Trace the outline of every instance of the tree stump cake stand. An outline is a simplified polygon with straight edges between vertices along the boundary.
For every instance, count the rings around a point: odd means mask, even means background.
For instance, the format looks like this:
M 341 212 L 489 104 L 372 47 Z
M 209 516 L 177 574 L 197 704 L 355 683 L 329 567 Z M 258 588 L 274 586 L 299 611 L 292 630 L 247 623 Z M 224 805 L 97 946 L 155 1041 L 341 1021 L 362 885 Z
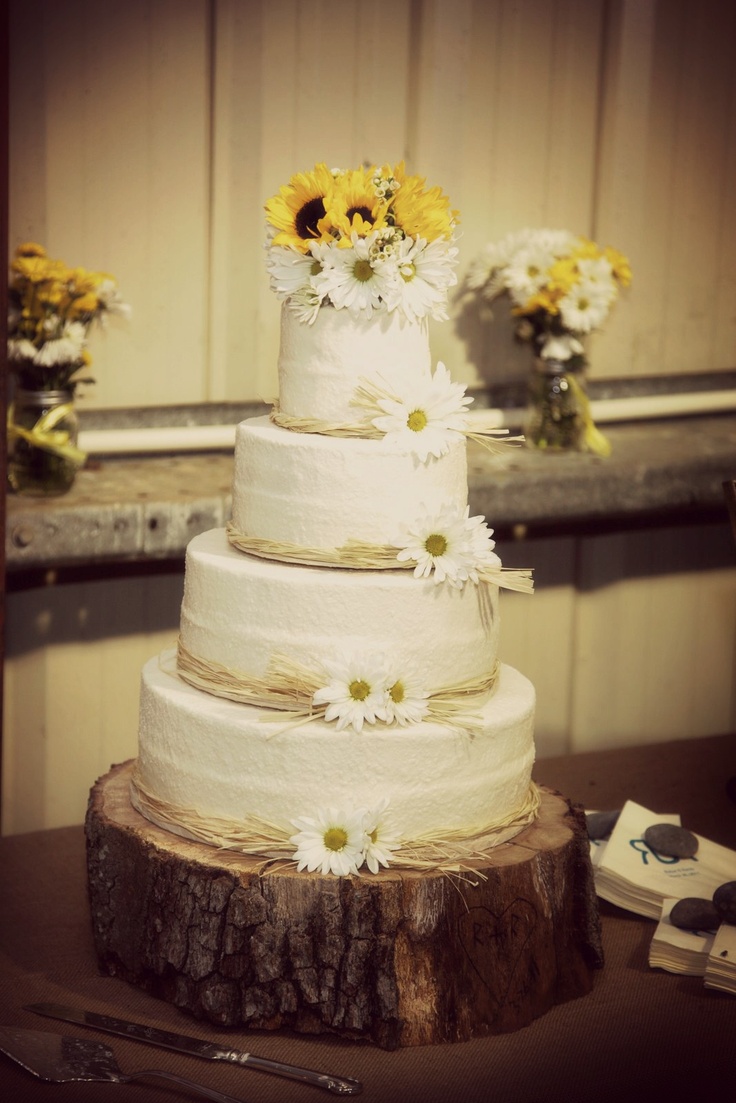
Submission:
M 92 789 L 86 822 L 89 890 L 95 946 L 101 969 L 216 1025 L 333 1033 L 388 1048 L 458 1041 L 520 1029 L 558 1003 L 587 994 L 602 960 L 600 929 L 584 816 L 557 792 L 544 788 L 538 820 L 509 843 L 499 846 L 478 867 L 478 875 L 465 881 L 441 872 L 390 871 L 345 878 L 302 873 L 284 865 L 263 873 L 257 860 L 178 837 L 151 824 L 132 807 L 128 794 L 133 762 L 113 767 Z

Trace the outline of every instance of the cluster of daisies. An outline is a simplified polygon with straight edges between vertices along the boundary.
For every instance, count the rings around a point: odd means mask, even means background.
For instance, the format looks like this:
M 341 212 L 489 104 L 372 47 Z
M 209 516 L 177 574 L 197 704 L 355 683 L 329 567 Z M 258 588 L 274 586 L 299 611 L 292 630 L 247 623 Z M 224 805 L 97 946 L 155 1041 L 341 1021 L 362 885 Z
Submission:
M 70 385 L 71 377 L 91 361 L 87 348 L 88 331 L 93 323 L 112 313 L 127 314 L 130 309 L 121 300 L 115 279 L 105 273 L 89 271 L 79 267 L 71 268 L 61 260 L 50 258 L 41 245 L 30 242 L 18 247 L 11 265 L 11 277 L 8 290 L 8 359 L 12 370 L 25 389 L 61 389 Z
M 631 269 L 627 258 L 611 247 L 601 248 L 593 242 L 562 230 L 538 230 L 526 229 L 508 235 L 498 242 L 487 246 L 483 254 L 474 261 L 468 273 L 468 286 L 489 302 L 504 294 L 510 298 L 513 315 L 517 318 L 516 335 L 520 340 L 534 343 L 541 358 L 564 362 L 576 359 L 582 364 L 583 350 L 582 339 L 603 324 L 622 287 L 628 286 L 631 280 Z
M 374 724 L 377 720 L 387 724 L 397 723 L 402 726 L 420 722 L 428 714 L 428 694 L 414 674 L 398 676 L 384 656 L 369 654 L 361 656 L 350 656 L 326 666 L 327 684 L 314 692 L 313 703 L 318 708 L 325 708 L 324 716 L 327 722 L 337 721 L 336 730 L 341 731 L 348 727 L 360 734 L 365 723 Z
M 457 250 L 454 239 L 457 212 L 450 210 L 448 197 L 437 187 L 427 187 L 424 178 L 407 174 L 403 163 L 343 170 L 317 164 L 312 171 L 295 174 L 266 204 L 267 225 L 267 263 L 272 289 L 304 322 L 312 323 L 323 305 L 348 310 L 354 317 L 369 317 L 376 311 L 398 311 L 412 320 L 430 316 L 442 320 L 447 318 L 446 305 L 448 288 L 456 283 Z
M 384 799 L 374 809 L 351 811 L 332 809 L 321 810 L 316 816 L 294 819 L 291 823 L 300 830 L 288 840 L 296 847 L 294 858 L 299 872 L 306 869 L 310 872 L 318 870 L 323 874 L 331 873 L 340 876 L 356 875 L 364 863 L 372 873 L 377 873 L 380 866 L 388 866 L 392 854 L 401 844 L 387 812 L 388 801 Z

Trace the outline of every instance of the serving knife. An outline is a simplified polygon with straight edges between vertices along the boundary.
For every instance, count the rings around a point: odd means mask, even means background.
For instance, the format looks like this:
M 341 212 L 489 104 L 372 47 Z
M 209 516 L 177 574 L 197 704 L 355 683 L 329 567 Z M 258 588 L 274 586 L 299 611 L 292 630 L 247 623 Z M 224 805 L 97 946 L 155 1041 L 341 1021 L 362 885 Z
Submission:
M 245 1067 L 259 1070 L 321 1088 L 338 1095 L 358 1095 L 362 1090 L 362 1083 L 354 1079 L 316 1071 L 295 1066 L 234 1049 L 224 1048 L 217 1044 L 81 1009 L 72 1008 L 53 1003 L 36 1003 L 24 1008 L 37 1014 L 55 1019 L 78 1024 L 185 1054 L 211 1060 L 218 1060 Z

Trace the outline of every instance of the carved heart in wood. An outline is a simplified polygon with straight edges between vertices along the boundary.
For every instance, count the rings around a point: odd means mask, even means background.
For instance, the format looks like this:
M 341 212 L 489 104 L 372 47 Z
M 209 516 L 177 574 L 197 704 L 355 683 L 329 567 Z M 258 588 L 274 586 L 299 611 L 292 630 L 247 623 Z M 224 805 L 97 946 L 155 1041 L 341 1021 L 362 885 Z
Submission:
M 521 957 L 537 923 L 537 914 L 533 904 L 522 898 L 517 898 L 499 914 L 484 906 L 471 907 L 462 917 L 459 926 L 460 941 L 473 969 L 495 1003 L 501 1008 L 520 993 L 513 990 L 522 983 L 522 979 L 515 976 Z

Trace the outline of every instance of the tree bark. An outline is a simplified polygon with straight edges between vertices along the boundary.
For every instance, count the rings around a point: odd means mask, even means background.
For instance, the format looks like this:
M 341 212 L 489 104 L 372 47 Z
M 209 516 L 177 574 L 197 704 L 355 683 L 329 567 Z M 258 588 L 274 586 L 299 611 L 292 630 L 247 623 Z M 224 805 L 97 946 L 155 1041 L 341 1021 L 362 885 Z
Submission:
M 128 796 L 132 762 L 114 767 L 92 789 L 86 823 L 90 904 L 96 950 L 102 971 L 119 977 L 218 1026 L 285 1027 L 308 1033 L 329 1032 L 376 1043 L 385 1048 L 457 1041 L 520 1029 L 556 1004 L 588 993 L 602 959 L 599 922 L 584 816 L 559 794 L 544 788 L 539 818 L 512 841 L 495 849 L 472 877 L 463 880 L 438 872 L 391 871 L 346 878 L 299 873 L 292 866 L 261 872 L 256 860 L 180 838 L 149 823 L 133 809 Z

